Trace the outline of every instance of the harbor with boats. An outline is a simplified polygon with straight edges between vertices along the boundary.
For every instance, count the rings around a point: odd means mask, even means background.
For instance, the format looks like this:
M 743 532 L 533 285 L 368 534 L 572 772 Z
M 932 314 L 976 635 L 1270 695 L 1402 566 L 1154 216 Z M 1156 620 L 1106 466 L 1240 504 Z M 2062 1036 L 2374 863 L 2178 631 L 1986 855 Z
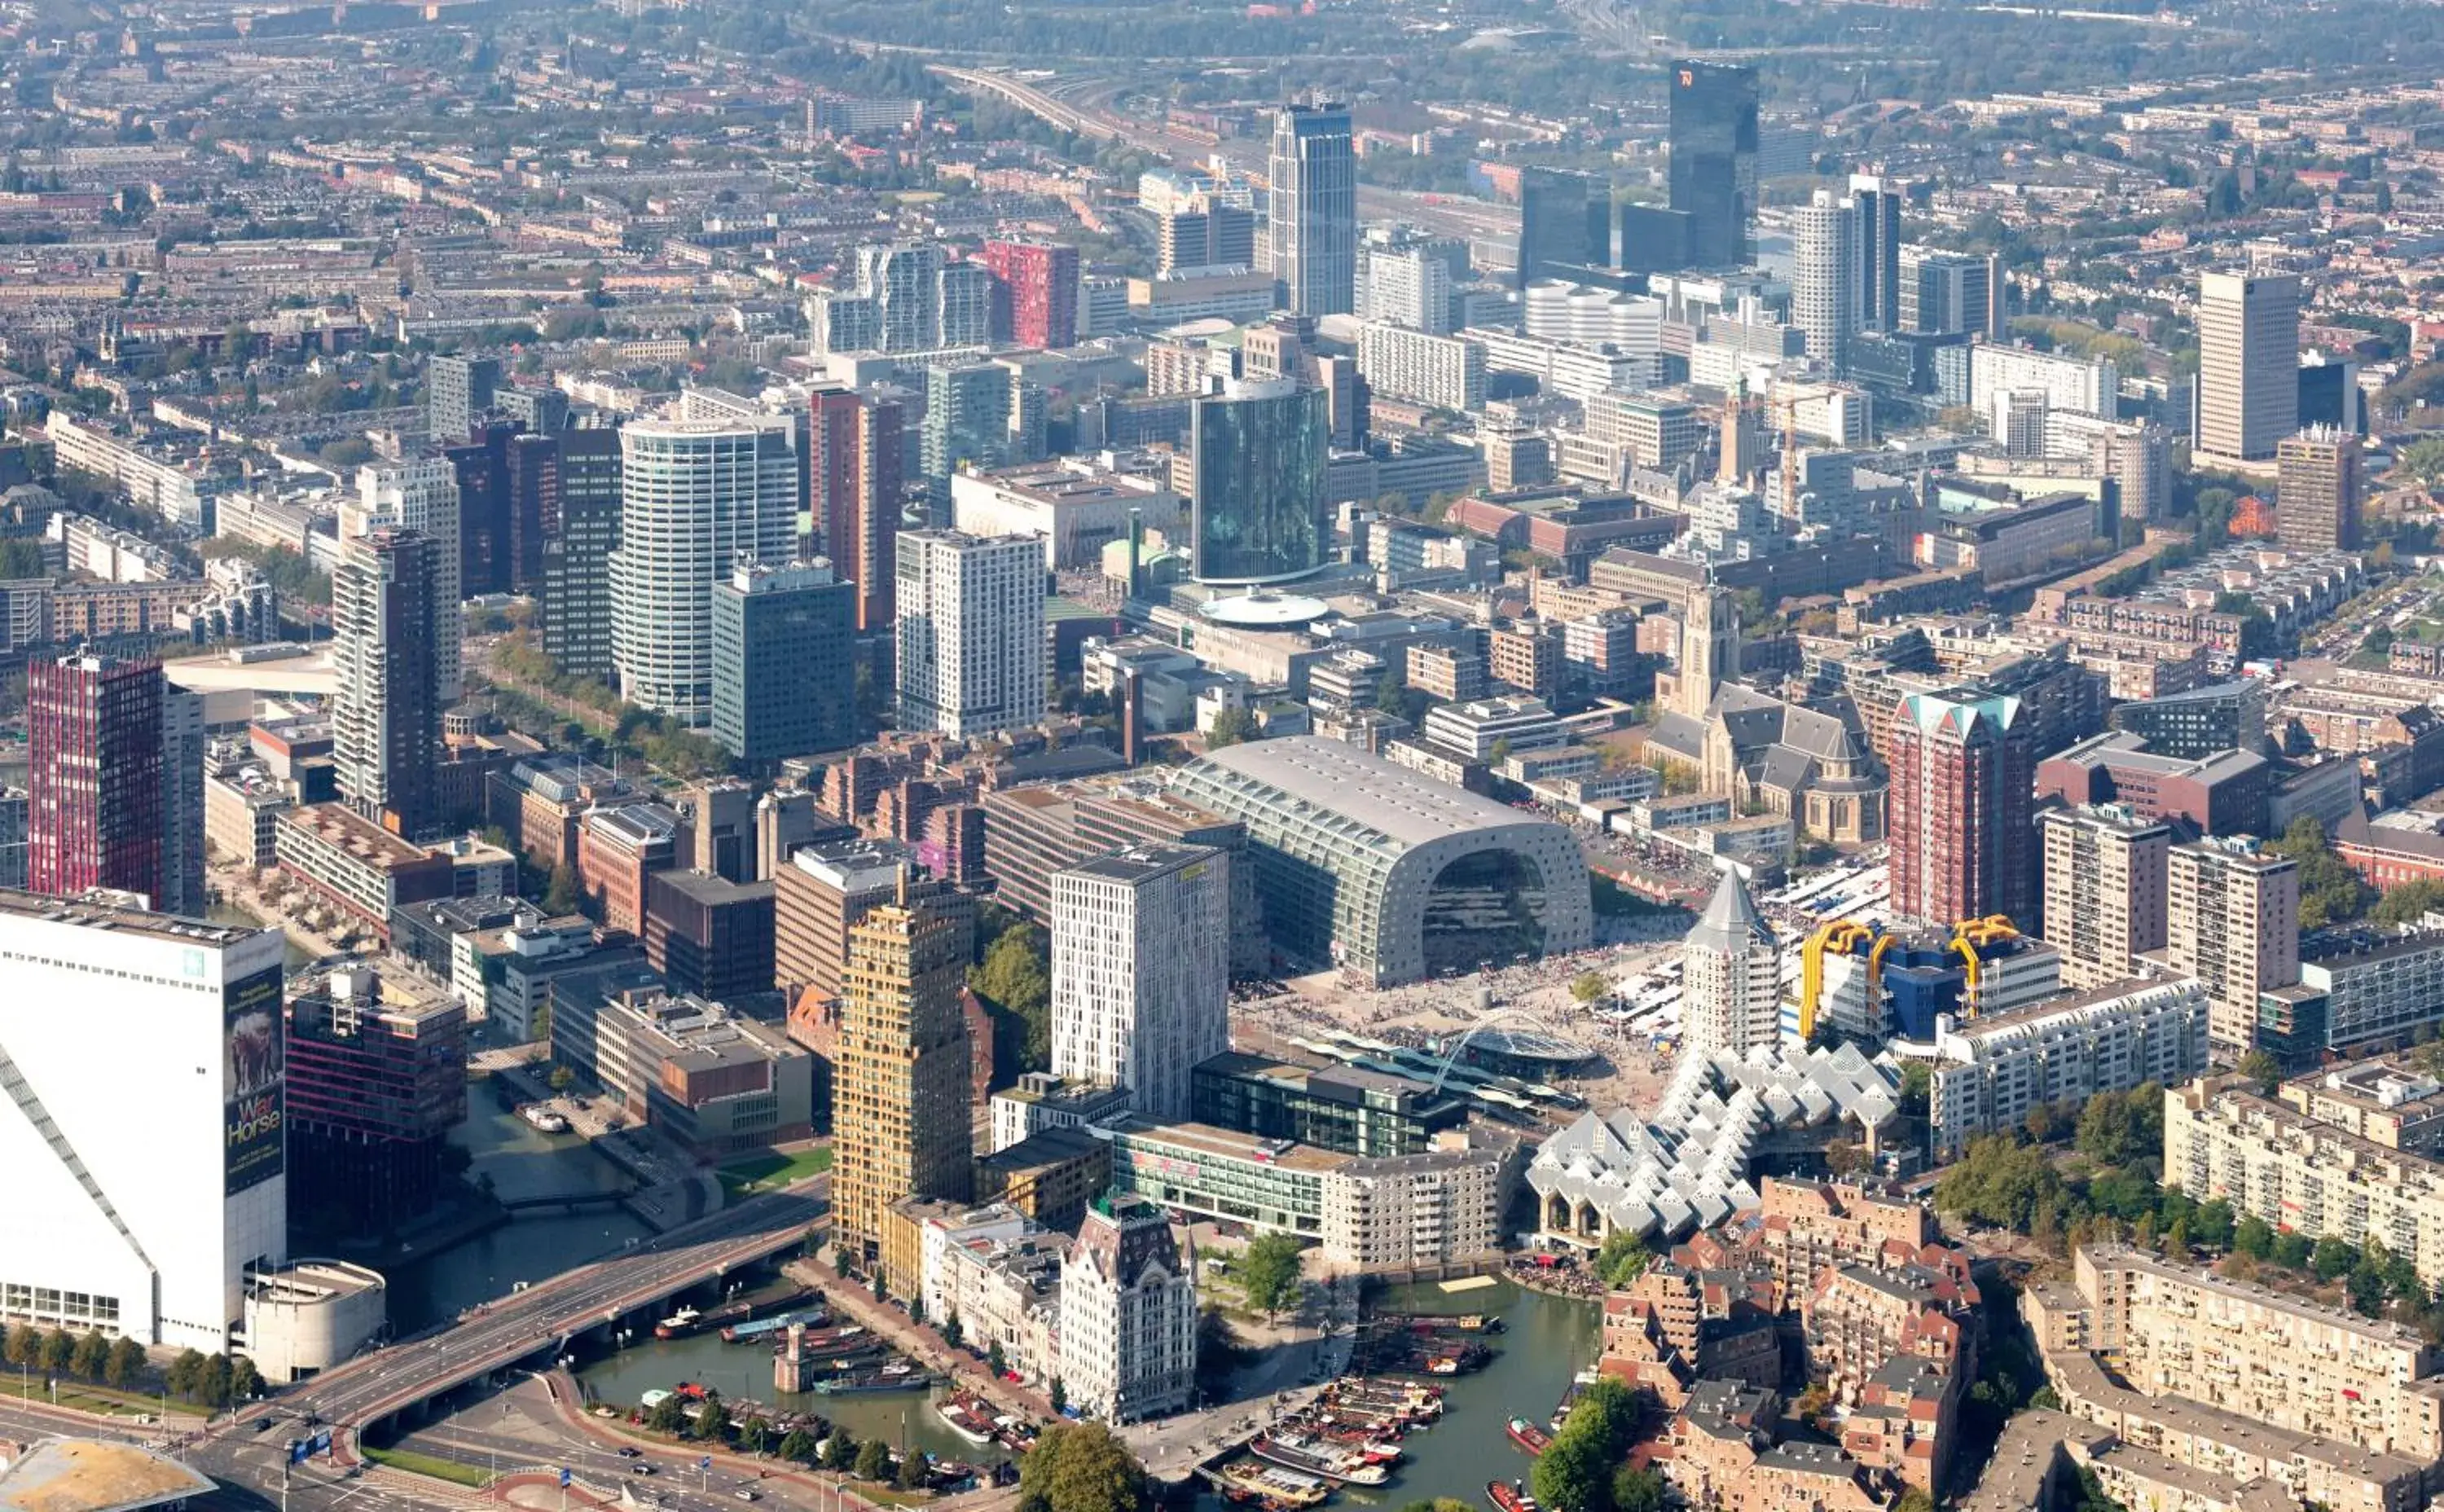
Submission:
M 1505 1283 L 1454 1295 L 1431 1284 L 1379 1292 L 1353 1341 L 1345 1374 L 1277 1408 L 1274 1420 L 1243 1435 L 1197 1466 L 1200 1507 L 1252 1506 L 1270 1512 L 1303 1512 L 1335 1502 L 1385 1506 L 1447 1497 L 1498 1512 L 1538 1512 L 1527 1478 L 1582 1389 L 1598 1352 L 1599 1310 L 1587 1303 Z

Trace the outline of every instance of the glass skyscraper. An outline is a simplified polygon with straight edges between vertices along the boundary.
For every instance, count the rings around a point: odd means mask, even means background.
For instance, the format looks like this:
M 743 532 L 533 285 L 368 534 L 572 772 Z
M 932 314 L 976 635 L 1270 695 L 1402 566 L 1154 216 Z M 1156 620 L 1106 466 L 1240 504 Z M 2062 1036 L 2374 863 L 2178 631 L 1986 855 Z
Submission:
M 1544 167 L 1527 167 L 1519 175 L 1522 216 L 1518 261 L 1518 286 L 1547 277 L 1577 278 L 1579 269 L 1607 265 L 1611 257 L 1610 190 L 1603 181 L 1584 173 Z
M 1339 103 L 1285 106 L 1277 115 L 1268 165 L 1268 217 L 1272 265 L 1285 307 L 1303 317 L 1355 312 L 1357 222 L 1354 140 L 1349 110 Z
M 1753 262 L 1753 225 L 1757 195 L 1758 83 L 1753 67 L 1684 60 L 1672 63 L 1669 94 L 1669 206 L 1691 216 L 1690 261 L 1698 267 L 1743 267 Z
M 1323 500 L 1330 423 L 1326 393 L 1286 378 L 1257 382 L 1232 380 L 1223 395 L 1199 398 L 1193 409 L 1191 444 L 1194 487 L 1193 520 L 1194 577 L 1203 582 L 1259 583 L 1298 578 L 1318 570 L 1327 560 Z

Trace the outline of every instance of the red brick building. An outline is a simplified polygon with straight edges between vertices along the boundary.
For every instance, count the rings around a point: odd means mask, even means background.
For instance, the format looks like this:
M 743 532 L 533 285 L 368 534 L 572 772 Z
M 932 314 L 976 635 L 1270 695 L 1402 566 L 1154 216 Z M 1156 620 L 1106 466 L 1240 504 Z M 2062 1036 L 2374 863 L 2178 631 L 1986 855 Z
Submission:
M 1940 924 L 2001 914 L 2026 924 L 2035 919 L 2033 795 L 2035 762 L 2032 720 L 2020 697 L 1964 691 L 1957 695 L 1912 694 L 1902 698 L 1892 725 L 1888 825 L 1891 843 L 1891 901 L 1897 914 Z
M 983 244 L 982 260 L 995 279 L 996 317 L 1004 301 L 1008 307 L 1007 335 L 1021 346 L 1049 351 L 1077 344 L 1077 297 L 1080 276 L 1078 249 L 1064 244 L 994 240 Z

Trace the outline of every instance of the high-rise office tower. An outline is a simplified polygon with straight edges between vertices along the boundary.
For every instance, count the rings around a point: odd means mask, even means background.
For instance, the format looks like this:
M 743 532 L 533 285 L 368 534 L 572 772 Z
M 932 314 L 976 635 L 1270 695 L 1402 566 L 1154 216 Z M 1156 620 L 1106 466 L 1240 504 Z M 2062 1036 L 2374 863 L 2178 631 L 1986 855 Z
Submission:
M 1852 240 L 1856 269 L 1855 323 L 1861 328 L 1885 332 L 1900 331 L 1900 223 L 1901 196 L 1898 187 L 1877 175 L 1854 175 L 1850 180 L 1849 203 L 1853 219 Z
M 2047 809 L 2039 816 L 2044 873 L 2044 937 L 2059 950 L 2063 986 L 2077 991 L 2120 981 L 2133 974 L 2137 955 L 2162 948 L 2166 940 L 2167 857 L 2171 847 L 2171 827 L 2119 805 L 2085 805 L 2067 809 Z
M 428 423 L 433 439 L 442 442 L 455 442 L 472 434 L 483 414 L 492 406 L 502 375 L 502 363 L 498 358 L 445 355 L 430 358 L 426 370 Z
M 1898 329 L 1924 334 L 1970 333 L 1995 337 L 2006 328 L 2002 303 L 2004 287 L 1998 256 L 1958 253 L 1913 245 L 1903 247 L 1898 257 Z
M 319 1233 L 390 1232 L 428 1214 L 453 1186 L 448 1173 L 449 1134 L 466 1119 L 468 1101 L 466 1008 L 446 990 L 394 982 L 386 991 L 381 976 L 367 963 L 328 972 L 287 1003 L 287 1174 L 299 1214 Z
M 164 897 L 164 678 L 158 663 L 123 661 L 95 654 L 28 661 L 27 693 L 28 732 L 28 887 L 38 893 L 70 896 L 97 887 L 139 894 L 150 902 Z
M 1651 273 L 1688 268 L 1694 261 L 1692 248 L 1695 216 L 1685 211 L 1623 202 L 1612 206 L 1609 244 L 1613 265 L 1627 272 Z
M 442 703 L 438 695 L 437 646 L 443 611 L 437 596 L 438 560 L 448 548 L 417 531 L 384 527 L 346 543 L 332 581 L 333 660 L 337 685 L 332 716 L 335 772 L 342 797 L 358 812 L 410 839 L 422 839 L 439 827 L 438 765 L 442 751 Z
M 559 461 L 562 433 L 556 432 L 514 434 L 508 440 L 505 454 L 509 515 L 508 563 L 511 591 L 532 593 L 542 582 L 542 555 L 545 543 L 557 533 L 560 504 Z
M 1301 317 L 1355 312 L 1355 269 L 1358 230 L 1354 141 L 1350 113 L 1337 102 L 1284 106 L 1276 115 L 1268 166 L 1268 229 L 1274 275 L 1283 306 Z
M 1542 277 L 1576 278 L 1582 268 L 1605 265 L 1612 259 L 1610 186 L 1589 174 L 1532 165 L 1520 171 L 1521 227 L 1516 282 L 1520 288 Z
M 1807 354 L 1838 373 L 1845 365 L 1849 337 L 1857 326 L 1858 254 L 1854 237 L 1858 228 L 1853 209 L 1825 191 L 1816 191 L 1812 203 L 1792 212 L 1791 323 L 1805 334 Z
M 1032 727 L 1043 719 L 1046 674 L 1046 576 L 1043 542 L 1030 534 L 983 538 L 952 529 L 903 532 L 898 540 L 897 624 L 898 728 L 935 731 L 962 737 Z
M 481 423 L 465 443 L 442 449 L 454 470 L 459 497 L 460 593 L 468 598 L 508 592 L 514 577 L 512 507 L 508 450 L 516 429 L 507 421 Z
M 854 625 L 861 634 L 878 633 L 892 622 L 897 538 L 901 523 L 903 478 L 902 411 L 898 405 L 843 389 L 822 389 L 813 395 L 812 514 L 834 571 L 856 587 Z
M 1780 1036 L 1780 945 L 1735 872 L 1725 871 L 1704 913 L 1683 942 L 1683 1051 L 1698 1056 L 1723 1050 L 1743 1056 L 1755 1047 L 1773 1044 Z
M 713 733 L 737 759 L 757 763 L 844 747 L 855 743 L 855 587 L 837 580 L 828 562 L 820 559 L 785 564 L 741 564 L 713 592 Z
M 2217 1057 L 2236 1059 L 2255 1047 L 2260 994 L 2299 983 L 2299 872 L 2295 859 L 2264 852 L 2251 837 L 2212 838 L 2172 848 L 2168 856 L 2166 960 L 2175 971 L 2201 981 L 2209 997 L 2209 1039 Z
M 1670 209 L 1690 214 L 1690 262 L 1700 267 L 1744 267 L 1754 261 L 1753 224 L 1757 199 L 1758 83 L 1753 67 L 1684 59 L 1670 64 L 1668 202 Z
M 358 470 L 358 499 L 343 508 L 340 533 L 343 541 L 386 524 L 417 532 L 435 542 L 454 544 L 462 541 L 456 471 L 447 458 L 437 456 L 400 462 L 367 463 Z M 463 584 L 461 553 L 456 549 L 442 550 L 437 567 L 436 594 L 443 608 L 435 655 L 443 708 L 453 706 L 462 697 Z
M 2356 433 L 2322 426 L 2281 440 L 2277 449 L 2279 473 L 2277 509 L 2280 541 L 2287 548 L 2307 551 L 2355 550 L 2359 547 L 2361 495 L 2361 444 Z
M 1070 347 L 1077 342 L 1077 299 L 1080 273 L 1078 249 L 1065 244 L 995 239 L 984 243 L 981 259 L 996 282 L 994 333 L 1026 347 L 1044 350 Z
M 1898 915 L 1940 925 L 2000 914 L 2024 927 L 2033 922 L 2033 716 L 2021 698 L 1965 691 L 1903 696 L 1892 728 L 1888 810 L 1892 906 Z
M 1325 563 L 1329 541 L 1324 504 L 1324 476 L 1331 426 L 1328 398 L 1323 391 L 1301 387 L 1294 378 L 1255 381 L 1228 380 L 1223 394 L 1196 398 L 1192 411 L 1191 438 L 1193 569 L 1199 581 L 1250 583 L 1285 581 L 1314 573 Z
M 888 1207 L 911 1195 L 964 1199 L 971 1189 L 972 1128 L 970 1043 L 960 1001 L 970 939 L 948 910 L 903 894 L 899 901 L 872 908 L 848 931 L 839 1037 L 834 1056 L 834 1244 L 864 1265 L 878 1261 Z
M 2298 432 L 2298 329 L 2301 291 L 2296 274 L 2202 273 L 2196 322 L 2200 346 L 2197 448 L 2214 457 L 2237 461 L 2273 459 L 2282 441 Z
M 1255 215 L 1249 208 L 1208 198 L 1197 208 L 1176 209 L 1157 217 L 1157 272 L 1165 273 L 1206 267 L 1252 267 L 1255 263 Z
M 613 675 L 609 558 L 619 544 L 621 508 L 620 436 L 616 429 L 572 429 L 557 433 L 557 514 L 542 553 L 542 583 L 539 606 L 545 649 L 565 673 L 607 682 Z
M 938 507 L 947 505 L 950 477 L 964 467 L 990 469 L 1040 459 L 1045 446 L 1046 397 L 1041 387 L 1025 379 L 1016 366 L 997 361 L 935 365 L 927 369 L 927 397 L 922 428 L 922 464 L 928 487 Z
M 9 893 L 0 894 L 0 953 L 9 962 L 9 999 L 0 1006 L 0 1044 L 6 1048 L 11 1107 L 0 1123 L 0 1168 L 9 1173 L 9 1218 L 0 1224 L 0 1265 L 11 1323 L 117 1335 L 148 1343 L 216 1353 L 231 1349 L 247 1310 L 248 1274 L 286 1261 L 287 1207 L 283 1120 L 286 1059 L 282 1019 L 283 933 L 170 919 L 153 913 Z
M 1209 847 L 1144 844 L 1086 860 L 1051 876 L 1051 1071 L 1065 1079 L 1129 1086 L 1134 1111 L 1167 1122 L 1192 1117 L 1191 1068 L 1229 1048 L 1230 857 Z
M 622 428 L 620 543 L 608 558 L 614 665 L 623 697 L 694 726 L 708 722 L 713 709 L 712 593 L 738 560 L 783 562 L 791 557 L 797 517 L 798 470 L 790 421 L 777 416 L 771 423 L 669 420 L 633 421 Z
M 204 694 L 165 685 L 162 699 L 162 879 L 160 895 L 153 901 L 157 912 L 194 917 L 203 916 L 209 905 L 205 883 L 206 857 L 204 770 L 209 755 Z

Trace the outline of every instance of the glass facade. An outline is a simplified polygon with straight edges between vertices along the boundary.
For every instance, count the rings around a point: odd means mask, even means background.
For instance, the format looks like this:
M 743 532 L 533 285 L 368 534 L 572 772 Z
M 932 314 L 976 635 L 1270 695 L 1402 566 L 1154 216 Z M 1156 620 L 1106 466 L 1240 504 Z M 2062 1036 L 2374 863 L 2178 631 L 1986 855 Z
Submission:
M 1752 231 L 1757 194 L 1758 83 L 1753 67 L 1683 60 L 1672 64 L 1669 95 L 1669 206 L 1691 215 L 1690 257 L 1698 267 L 1741 267 L 1753 262 Z
M 1303 577 L 1324 565 L 1327 546 L 1323 502 L 1329 423 L 1327 396 L 1321 389 L 1302 389 L 1285 381 L 1247 387 L 1257 391 L 1199 399 L 1192 415 L 1192 451 L 1195 482 L 1193 517 L 1194 573 L 1199 581 L 1256 584 Z
M 1522 288 L 1534 280 L 1551 277 L 1575 278 L 1578 268 L 1607 264 L 1611 255 L 1609 186 L 1584 173 L 1532 166 L 1522 170 L 1520 180 L 1522 217 L 1517 283 Z

